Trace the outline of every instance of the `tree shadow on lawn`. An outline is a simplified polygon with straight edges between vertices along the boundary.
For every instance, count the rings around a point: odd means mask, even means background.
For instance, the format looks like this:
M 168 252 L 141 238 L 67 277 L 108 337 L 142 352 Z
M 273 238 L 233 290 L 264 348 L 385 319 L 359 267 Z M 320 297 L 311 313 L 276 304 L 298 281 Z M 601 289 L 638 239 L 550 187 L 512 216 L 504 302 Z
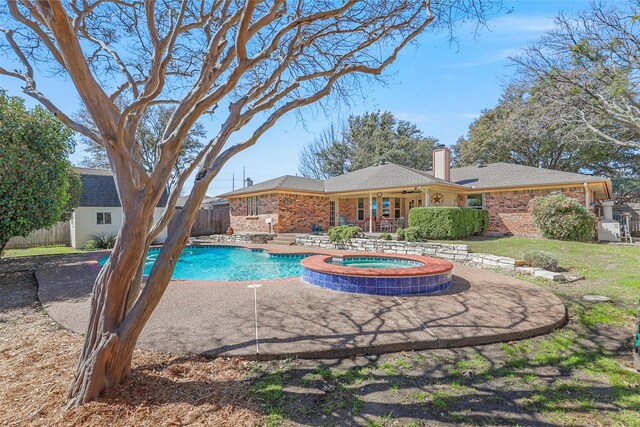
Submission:
M 194 357 L 178 357 L 166 363 L 141 365 L 137 367 L 132 382 L 143 384 L 143 389 L 150 389 L 151 397 L 127 395 L 126 389 L 114 390 L 102 399 L 114 403 L 125 403 L 133 407 L 187 403 L 195 406 L 235 404 L 243 405 L 249 392 L 253 401 L 246 403 L 246 408 L 258 408 L 270 424 L 287 420 L 306 425 L 336 425 L 402 423 L 418 422 L 424 425 L 481 424 L 547 426 L 565 425 L 569 422 L 588 425 L 604 411 L 610 416 L 628 417 L 631 409 L 616 402 L 617 397 L 629 398 L 634 389 L 619 385 L 611 386 L 596 376 L 587 375 L 583 372 L 606 358 L 600 349 L 587 350 L 578 345 L 569 361 L 563 352 L 548 354 L 548 343 L 565 337 L 549 337 L 538 339 L 529 350 L 532 357 L 523 352 L 522 361 L 512 353 L 506 354 L 500 345 L 451 350 L 438 350 L 332 360 L 315 361 L 290 359 L 244 365 L 245 378 L 227 381 L 190 380 L 184 366 L 193 362 Z M 176 373 L 176 379 L 157 378 L 155 372 L 162 370 Z M 213 366 L 217 361 L 200 361 Z

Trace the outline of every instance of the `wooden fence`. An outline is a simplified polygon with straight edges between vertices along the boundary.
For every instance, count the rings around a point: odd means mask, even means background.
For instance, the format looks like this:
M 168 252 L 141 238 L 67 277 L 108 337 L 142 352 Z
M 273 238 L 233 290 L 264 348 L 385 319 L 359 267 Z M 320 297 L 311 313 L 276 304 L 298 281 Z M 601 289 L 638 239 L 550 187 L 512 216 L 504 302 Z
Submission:
M 196 218 L 196 220 L 191 230 L 190 236 L 202 236 L 216 234 L 224 234 L 227 230 L 230 224 L 230 216 L 229 205 L 222 205 L 209 209 L 200 209 Z M 169 230 L 171 230 L 174 225 L 174 221 L 177 219 L 175 215 L 169 225 Z
M 70 223 L 68 222 L 60 222 L 48 229 L 42 229 L 34 231 L 26 237 L 15 237 L 9 240 L 5 248 L 6 249 L 18 249 L 35 247 L 40 246 L 65 245 L 70 245 Z
M 631 214 L 629 218 L 630 230 L 633 235 L 640 235 L 640 203 L 626 203 L 622 204 L 618 204 L 613 207 L 613 219 L 619 221 L 624 224 L 623 213 L 627 212 Z

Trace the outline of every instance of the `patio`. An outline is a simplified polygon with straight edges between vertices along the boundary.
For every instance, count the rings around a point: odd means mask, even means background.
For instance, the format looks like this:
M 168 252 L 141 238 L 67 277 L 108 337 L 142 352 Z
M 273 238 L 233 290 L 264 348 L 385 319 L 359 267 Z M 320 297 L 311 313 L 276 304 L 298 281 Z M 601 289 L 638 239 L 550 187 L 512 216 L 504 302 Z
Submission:
M 447 292 L 425 297 L 379 297 L 330 291 L 307 284 L 296 278 L 249 282 L 173 281 L 142 333 L 138 347 L 174 353 L 200 353 L 210 356 L 234 356 L 274 358 L 292 357 L 313 358 L 327 358 L 396 351 L 456 347 L 520 339 L 546 333 L 562 325 L 565 320 L 565 306 L 553 294 L 534 285 L 489 271 L 455 264 L 453 285 Z M 78 333 L 84 333 L 87 322 L 91 289 L 98 271 L 96 261 L 98 254 L 92 253 L 67 260 L 63 258 L 41 266 L 36 273 L 39 283 L 39 298 L 49 316 L 64 327 Z M 301 249 L 270 245 L 246 245 L 280 252 L 295 253 Z M 317 253 L 335 253 L 339 251 L 313 250 Z

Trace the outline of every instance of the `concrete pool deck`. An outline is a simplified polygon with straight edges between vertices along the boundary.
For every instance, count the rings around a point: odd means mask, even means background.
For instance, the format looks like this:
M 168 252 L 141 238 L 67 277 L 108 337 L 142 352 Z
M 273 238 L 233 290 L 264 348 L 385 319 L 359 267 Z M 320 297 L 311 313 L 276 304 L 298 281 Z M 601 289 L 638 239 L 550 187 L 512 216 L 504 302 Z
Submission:
M 467 346 L 520 339 L 543 334 L 561 326 L 565 320 L 565 307 L 558 297 L 541 287 L 490 271 L 454 263 L 452 286 L 446 292 L 425 296 L 375 296 L 332 291 L 307 284 L 296 278 L 240 282 L 172 281 L 141 335 L 137 347 L 173 353 L 196 353 L 211 356 L 235 356 L 277 358 L 294 356 L 306 358 L 330 358 L 398 351 Z M 91 253 L 81 257 L 61 258 L 40 267 L 36 273 L 39 285 L 39 299 L 50 317 L 64 327 L 78 333 L 84 333 L 88 322 L 89 302 L 94 280 L 99 270 L 97 259 L 105 253 Z M 237 245 L 283 253 L 347 254 L 345 251 L 309 250 L 268 245 Z

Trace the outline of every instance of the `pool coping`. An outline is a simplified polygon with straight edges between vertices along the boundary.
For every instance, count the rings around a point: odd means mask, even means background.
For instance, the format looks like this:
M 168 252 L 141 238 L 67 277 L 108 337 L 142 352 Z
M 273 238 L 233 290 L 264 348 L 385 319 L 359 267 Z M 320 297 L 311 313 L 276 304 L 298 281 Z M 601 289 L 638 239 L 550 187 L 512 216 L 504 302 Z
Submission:
M 430 257 L 413 255 L 398 255 L 376 254 L 376 256 L 356 255 L 347 255 L 339 257 L 344 259 L 353 258 L 368 258 L 395 259 L 412 261 L 421 263 L 421 265 L 411 267 L 399 268 L 365 268 L 342 266 L 330 263 L 329 261 L 337 256 L 331 255 L 312 255 L 301 260 L 302 267 L 312 271 L 328 274 L 332 274 L 344 276 L 372 277 L 407 277 L 433 275 L 444 273 L 451 270 L 454 266 L 451 262 L 444 260 Z

